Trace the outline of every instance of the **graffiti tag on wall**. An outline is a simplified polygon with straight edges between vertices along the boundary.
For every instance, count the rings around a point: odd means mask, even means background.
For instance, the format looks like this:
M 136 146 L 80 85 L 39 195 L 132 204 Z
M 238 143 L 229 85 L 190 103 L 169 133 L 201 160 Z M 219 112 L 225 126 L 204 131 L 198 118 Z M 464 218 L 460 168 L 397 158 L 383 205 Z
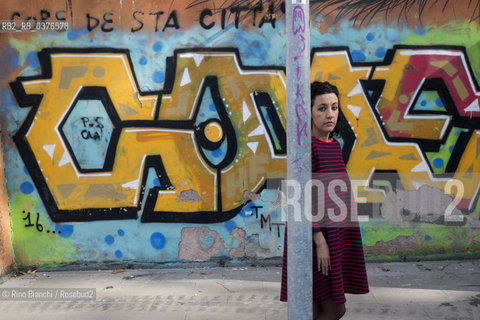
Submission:
M 190 222 L 207 223 L 229 220 L 245 206 L 242 198 L 245 192 L 259 192 L 269 179 L 283 178 L 286 171 L 286 134 L 285 75 L 283 67 L 244 67 L 236 49 L 222 49 L 192 49 L 176 50 L 174 57 L 168 58 L 164 90 L 156 92 L 140 92 L 128 51 L 111 49 L 45 49 L 39 53 L 43 74 L 36 77 L 19 77 L 11 86 L 20 107 L 33 107 L 14 140 L 53 221 L 84 221 L 102 219 L 135 219 L 140 211 L 142 222 Z M 479 91 L 463 47 L 414 47 L 398 46 L 389 52 L 382 63 L 352 63 L 348 48 L 329 48 L 312 51 L 311 80 L 333 81 L 341 90 L 343 112 L 350 125 L 345 132 L 344 154 L 349 172 L 362 183 L 357 190 L 357 201 L 365 203 L 383 203 L 387 192 L 375 184 L 381 172 L 394 173 L 404 190 L 415 190 L 423 184 L 442 190 L 455 197 L 455 190 L 447 186 L 453 180 L 461 182 L 465 189 L 456 206 L 461 209 L 472 210 L 479 193 L 480 120 Z M 156 184 L 146 189 L 150 172 L 154 172 Z M 428 101 L 433 99 L 438 102 L 433 108 Z M 451 152 L 445 156 L 447 146 Z
M 406 190 L 415 190 L 424 185 L 431 186 L 455 197 L 458 191 L 451 188 L 452 182 L 462 188 L 462 196 L 456 208 L 472 210 L 479 193 L 480 179 L 480 109 L 479 104 L 480 92 L 464 49 L 459 47 L 420 47 L 398 46 L 389 52 L 382 63 L 370 64 L 366 63 L 352 64 L 347 48 L 319 50 L 313 52 L 311 80 L 329 80 L 338 86 L 342 95 L 343 112 L 350 125 L 349 144 L 345 151 L 349 158 L 347 169 L 352 176 L 363 183 L 358 190 L 357 201 L 371 203 L 382 203 L 385 197 L 385 190 L 374 186 L 375 175 L 386 173 L 395 180 L 390 188 L 400 187 Z M 428 106 L 428 100 L 434 100 L 434 106 Z
M 168 65 L 177 67 L 168 71 L 164 92 L 140 93 L 127 51 L 44 50 L 39 55 L 43 68 L 43 76 L 19 79 L 11 85 L 21 106 L 34 106 L 15 139 L 22 156 L 46 205 L 47 210 L 54 221 L 136 218 L 138 210 L 143 210 L 142 221 L 170 221 L 211 222 L 228 220 L 242 209 L 241 195 L 246 191 L 257 192 L 265 185 L 267 178 L 281 178 L 285 170 L 285 103 L 285 76 L 282 70 L 243 67 L 236 51 L 226 50 L 188 52 L 179 50 Z M 153 188 L 145 190 L 148 169 L 154 169 L 158 183 Z M 222 71 L 211 73 L 221 65 Z

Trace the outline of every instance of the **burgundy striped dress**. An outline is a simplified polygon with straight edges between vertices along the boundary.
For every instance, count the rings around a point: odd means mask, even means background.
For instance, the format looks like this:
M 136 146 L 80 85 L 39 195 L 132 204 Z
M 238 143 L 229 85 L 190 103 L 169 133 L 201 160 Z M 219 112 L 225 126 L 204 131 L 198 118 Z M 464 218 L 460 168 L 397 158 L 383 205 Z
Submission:
M 340 144 L 335 139 L 331 142 L 324 142 L 312 137 L 312 174 L 313 178 L 321 181 L 324 190 L 313 188 L 312 193 L 312 214 L 323 219 L 313 219 L 312 224 L 313 232 L 321 231 L 327 241 L 330 253 L 331 269 L 329 275 L 323 275 L 318 269 L 315 243 L 313 243 L 313 300 L 320 300 L 331 299 L 335 303 L 345 303 L 345 293 L 362 294 L 369 292 L 361 235 L 356 216 L 356 207 L 351 207 L 352 197 L 350 181 L 343 160 Z M 284 250 L 283 259 L 280 301 L 287 301 L 287 231 L 285 230 Z

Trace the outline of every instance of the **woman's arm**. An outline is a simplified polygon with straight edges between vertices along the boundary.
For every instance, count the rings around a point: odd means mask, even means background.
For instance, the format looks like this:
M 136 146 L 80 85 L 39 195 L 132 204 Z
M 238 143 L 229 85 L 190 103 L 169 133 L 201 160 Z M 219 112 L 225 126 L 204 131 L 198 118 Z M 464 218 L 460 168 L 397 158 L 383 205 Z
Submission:
M 313 234 L 313 240 L 316 246 L 317 259 L 318 265 L 318 270 L 323 273 L 323 274 L 328 275 L 330 268 L 330 257 L 328 245 L 324 236 L 322 232 L 320 231 L 314 231 Z

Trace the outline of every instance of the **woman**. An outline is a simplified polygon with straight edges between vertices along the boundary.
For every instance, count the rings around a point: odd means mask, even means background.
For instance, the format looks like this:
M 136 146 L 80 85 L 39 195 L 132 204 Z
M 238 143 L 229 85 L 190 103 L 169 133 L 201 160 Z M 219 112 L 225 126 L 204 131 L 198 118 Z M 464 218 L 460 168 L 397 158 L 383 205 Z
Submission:
M 362 242 L 358 223 L 351 217 L 351 184 L 343 161 L 340 143 L 334 138 L 339 132 L 340 125 L 339 120 L 340 110 L 339 93 L 337 87 L 327 82 L 316 82 L 311 83 L 312 153 L 312 176 L 322 183 L 323 188 L 312 190 L 312 213 L 314 217 L 312 224 L 313 244 L 313 320 L 321 320 L 340 319 L 345 314 L 345 293 L 360 294 L 369 292 Z M 287 301 L 287 234 L 285 231 L 285 240 L 282 272 L 281 301 Z

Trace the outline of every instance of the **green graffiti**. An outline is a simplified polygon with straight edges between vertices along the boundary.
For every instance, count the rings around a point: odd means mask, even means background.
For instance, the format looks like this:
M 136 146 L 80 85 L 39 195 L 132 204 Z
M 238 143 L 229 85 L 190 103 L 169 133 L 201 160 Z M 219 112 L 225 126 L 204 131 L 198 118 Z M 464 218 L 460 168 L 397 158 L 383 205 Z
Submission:
M 372 247 L 376 245 L 380 241 L 388 242 L 393 240 L 400 236 L 410 236 L 414 234 L 416 230 L 410 227 L 397 226 L 389 224 L 388 222 L 378 220 L 376 224 L 371 222 L 367 225 L 362 226 L 363 232 L 363 241 L 364 245 L 368 247 Z
M 75 261 L 77 255 L 71 238 L 64 238 L 53 232 L 56 228 L 42 211 L 42 207 L 37 198 L 23 195 L 18 195 L 13 198 L 10 204 L 10 213 L 12 233 L 12 240 L 15 264 L 19 267 L 26 266 L 56 266 L 70 263 Z M 37 222 L 37 212 L 39 213 Z M 27 218 L 29 212 L 30 219 Z

